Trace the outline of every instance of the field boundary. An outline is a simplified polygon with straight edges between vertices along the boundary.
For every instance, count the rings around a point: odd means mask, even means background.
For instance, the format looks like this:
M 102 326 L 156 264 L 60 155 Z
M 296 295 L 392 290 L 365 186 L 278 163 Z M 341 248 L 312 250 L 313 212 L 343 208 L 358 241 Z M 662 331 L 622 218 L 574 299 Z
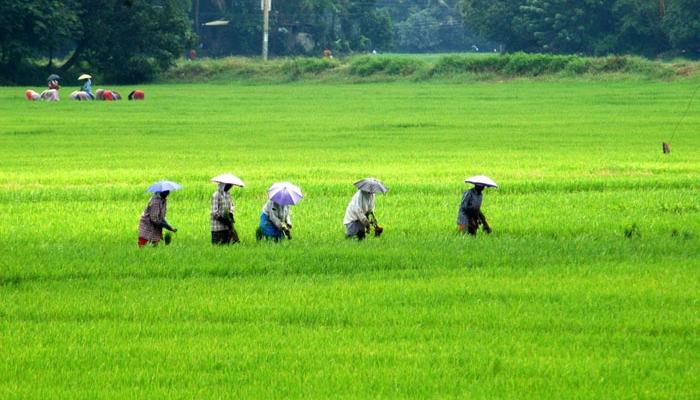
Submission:
M 180 61 L 160 78 L 161 83 L 221 82 L 228 81 L 248 83 L 280 83 L 302 81 L 359 83 L 364 82 L 409 81 L 485 81 L 517 79 L 538 79 L 551 80 L 575 78 L 615 80 L 637 79 L 658 80 L 669 80 L 699 76 L 700 62 L 682 60 L 669 62 L 650 60 L 634 56 L 580 57 L 581 56 L 513 53 L 509 54 L 450 54 L 437 56 L 407 55 L 360 55 L 337 59 L 307 58 L 280 58 L 264 62 L 258 58 L 232 57 L 220 59 L 206 59 L 195 61 Z

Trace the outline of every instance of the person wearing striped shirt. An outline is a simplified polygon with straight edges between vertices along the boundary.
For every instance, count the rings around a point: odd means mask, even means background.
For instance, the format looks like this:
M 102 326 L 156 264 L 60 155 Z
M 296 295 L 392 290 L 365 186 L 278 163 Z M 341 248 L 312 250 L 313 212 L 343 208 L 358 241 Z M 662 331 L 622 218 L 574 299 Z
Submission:
M 234 205 L 231 196 L 229 192 L 233 185 L 224 183 L 219 183 L 218 187 L 212 196 L 212 202 L 210 218 L 212 243 L 217 245 L 234 244 L 240 242 L 238 235 L 234 227 Z
M 163 229 L 177 233 L 177 229 L 171 226 L 165 219 L 167 211 L 167 198 L 170 191 L 163 191 L 154 193 L 140 218 L 138 230 L 138 246 L 142 247 L 149 243 L 155 246 L 163 239 Z

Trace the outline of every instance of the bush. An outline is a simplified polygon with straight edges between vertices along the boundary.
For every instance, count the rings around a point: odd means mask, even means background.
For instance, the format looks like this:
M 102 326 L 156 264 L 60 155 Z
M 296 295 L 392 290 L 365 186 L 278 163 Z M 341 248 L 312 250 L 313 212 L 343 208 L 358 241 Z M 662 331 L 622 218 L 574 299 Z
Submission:
M 500 72 L 507 62 L 507 57 L 502 55 L 476 56 L 470 56 L 448 55 L 438 59 L 432 70 L 433 74 L 444 75 L 470 73 L 487 73 Z
M 131 84 L 151 81 L 155 79 L 161 71 L 161 66 L 154 58 L 142 56 L 135 56 L 130 58 L 128 62 L 121 68 L 114 69 L 107 72 L 105 75 L 107 81 L 116 83 Z
M 520 76 L 536 76 L 557 73 L 565 69 L 567 65 L 573 57 L 571 56 L 564 56 L 537 54 L 516 53 L 510 55 L 503 72 L 509 75 Z
M 363 56 L 352 59 L 349 68 L 350 75 L 353 75 L 365 77 L 381 73 L 393 76 L 405 76 L 410 75 L 426 67 L 425 62 L 416 58 L 398 57 L 370 56 Z
M 281 69 L 287 77 L 295 79 L 300 77 L 305 74 L 318 74 L 334 68 L 338 66 L 338 63 L 334 60 L 330 60 L 318 58 L 296 58 L 285 61 L 282 65 Z

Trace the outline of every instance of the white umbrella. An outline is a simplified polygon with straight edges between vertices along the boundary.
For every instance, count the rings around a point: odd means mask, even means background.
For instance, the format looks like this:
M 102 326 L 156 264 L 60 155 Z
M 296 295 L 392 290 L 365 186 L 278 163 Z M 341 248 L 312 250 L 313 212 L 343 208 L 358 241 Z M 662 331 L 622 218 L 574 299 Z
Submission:
M 477 176 L 473 176 L 469 178 L 465 179 L 465 183 L 469 183 L 482 186 L 498 188 L 498 186 L 495 181 L 494 181 L 490 178 L 484 175 L 479 175 Z
M 83 74 L 79 76 L 78 80 L 90 79 L 92 78 L 91 75 L 87 74 Z
M 236 186 L 243 187 L 245 186 L 244 182 L 239 178 L 229 173 L 225 173 L 216 176 L 212 178 L 211 179 L 212 182 L 220 183 L 229 184 Z

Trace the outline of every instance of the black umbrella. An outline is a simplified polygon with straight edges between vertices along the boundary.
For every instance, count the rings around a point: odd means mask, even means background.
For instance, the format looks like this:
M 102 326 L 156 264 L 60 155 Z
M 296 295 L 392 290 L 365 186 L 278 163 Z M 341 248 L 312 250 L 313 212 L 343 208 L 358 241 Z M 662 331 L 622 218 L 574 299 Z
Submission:
M 59 75 L 55 74 L 52 74 L 48 76 L 47 81 L 48 82 L 55 80 L 59 80 L 61 79 Z

